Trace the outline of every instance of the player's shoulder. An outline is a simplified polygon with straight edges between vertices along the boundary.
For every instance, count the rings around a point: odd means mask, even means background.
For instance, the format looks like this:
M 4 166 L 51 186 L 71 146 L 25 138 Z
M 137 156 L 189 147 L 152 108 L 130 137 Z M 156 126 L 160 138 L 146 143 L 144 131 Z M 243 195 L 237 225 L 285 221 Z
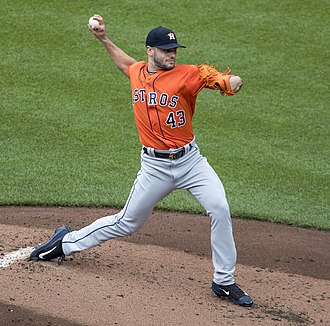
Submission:
M 178 74 L 183 75 L 190 76 L 196 74 L 198 74 L 198 66 L 190 64 L 179 64 L 175 66 L 173 70 L 174 71 Z
M 138 61 L 130 65 L 130 67 L 143 67 L 147 65 L 147 62 L 143 61 Z
M 192 71 L 196 71 L 198 70 L 198 66 L 197 65 L 187 64 L 179 64 L 175 66 L 175 69 L 182 71 L 188 71 L 188 72 Z
M 128 67 L 128 74 L 130 74 L 134 71 L 138 71 L 144 68 L 147 64 L 147 63 L 143 61 L 140 61 L 136 62 L 132 64 Z

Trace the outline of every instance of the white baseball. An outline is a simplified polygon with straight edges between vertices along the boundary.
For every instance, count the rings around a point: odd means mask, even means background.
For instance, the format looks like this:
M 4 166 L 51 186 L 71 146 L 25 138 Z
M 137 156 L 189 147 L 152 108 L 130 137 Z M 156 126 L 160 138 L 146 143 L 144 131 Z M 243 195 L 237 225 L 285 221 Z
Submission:
M 89 26 L 92 28 L 96 28 L 100 27 L 100 24 L 98 20 L 97 20 L 93 17 L 92 16 L 89 20 Z

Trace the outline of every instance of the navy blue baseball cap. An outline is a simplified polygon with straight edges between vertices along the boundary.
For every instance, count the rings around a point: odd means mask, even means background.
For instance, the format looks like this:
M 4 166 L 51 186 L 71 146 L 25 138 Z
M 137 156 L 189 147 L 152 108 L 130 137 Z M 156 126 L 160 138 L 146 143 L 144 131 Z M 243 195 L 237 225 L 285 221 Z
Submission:
M 146 39 L 146 46 L 155 47 L 162 49 L 182 48 L 186 48 L 186 46 L 184 46 L 178 43 L 177 40 L 175 33 L 173 31 L 161 26 L 158 27 L 150 31 Z

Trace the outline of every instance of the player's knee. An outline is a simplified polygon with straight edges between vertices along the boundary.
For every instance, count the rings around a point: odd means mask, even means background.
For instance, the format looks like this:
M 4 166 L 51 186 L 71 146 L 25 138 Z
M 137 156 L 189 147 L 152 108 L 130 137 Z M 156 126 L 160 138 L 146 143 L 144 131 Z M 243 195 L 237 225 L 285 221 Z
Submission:
M 230 210 L 227 201 L 214 201 L 211 206 L 209 210 L 209 215 L 217 219 L 227 218 L 230 217 Z
M 118 227 L 121 231 L 123 235 L 123 236 L 130 235 L 135 232 L 144 224 L 145 220 L 146 219 L 139 219 L 137 220 L 133 219 L 123 218 L 118 225 Z

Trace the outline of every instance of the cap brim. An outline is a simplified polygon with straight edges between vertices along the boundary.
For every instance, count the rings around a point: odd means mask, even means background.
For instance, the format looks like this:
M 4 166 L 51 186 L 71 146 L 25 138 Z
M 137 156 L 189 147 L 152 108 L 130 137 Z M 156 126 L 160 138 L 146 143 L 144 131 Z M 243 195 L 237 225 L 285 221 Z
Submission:
M 173 44 L 169 44 L 154 46 L 161 49 L 167 49 L 182 48 L 186 48 L 186 46 L 181 45 L 177 43 L 175 44 L 174 42 Z

